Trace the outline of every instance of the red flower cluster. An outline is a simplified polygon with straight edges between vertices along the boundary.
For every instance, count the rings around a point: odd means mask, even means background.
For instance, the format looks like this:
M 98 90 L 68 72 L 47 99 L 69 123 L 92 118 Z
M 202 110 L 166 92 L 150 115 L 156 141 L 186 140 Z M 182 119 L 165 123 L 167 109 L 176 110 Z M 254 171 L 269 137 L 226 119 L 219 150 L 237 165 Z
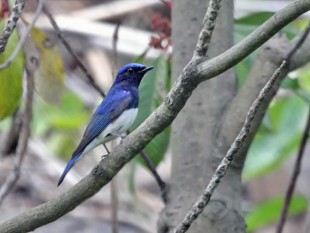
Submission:
M 8 4 L 8 0 L 2 0 L 1 3 L 0 13 L 0 17 L 1 19 L 5 18 L 9 16 L 10 10 Z
M 171 10 L 172 8 L 172 0 L 162 0 L 162 1 L 165 5 L 167 8 Z
M 169 19 L 165 18 L 163 18 L 158 12 L 151 17 L 151 23 L 152 29 L 153 31 L 158 33 L 159 34 L 155 36 L 151 36 L 150 40 L 149 45 L 155 47 L 153 48 L 167 50 L 169 46 L 173 45 L 170 37 L 171 35 L 171 23 Z

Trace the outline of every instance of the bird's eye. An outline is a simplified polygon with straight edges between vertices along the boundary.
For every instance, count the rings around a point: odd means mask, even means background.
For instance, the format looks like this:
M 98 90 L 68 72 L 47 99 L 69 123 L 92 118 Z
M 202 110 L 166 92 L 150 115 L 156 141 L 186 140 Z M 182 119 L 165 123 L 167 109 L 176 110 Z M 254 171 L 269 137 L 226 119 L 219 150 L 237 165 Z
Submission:
M 126 71 L 130 74 L 133 74 L 134 72 L 133 68 L 130 68 Z

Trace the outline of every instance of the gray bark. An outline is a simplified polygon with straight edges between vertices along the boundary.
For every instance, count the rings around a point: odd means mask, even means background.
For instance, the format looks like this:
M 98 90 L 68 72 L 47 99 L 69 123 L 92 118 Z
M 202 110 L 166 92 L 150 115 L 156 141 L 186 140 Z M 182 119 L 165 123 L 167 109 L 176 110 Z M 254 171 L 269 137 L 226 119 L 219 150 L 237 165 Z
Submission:
M 236 81 L 233 70 L 229 70 L 215 79 L 200 84 L 187 103 L 173 124 L 172 144 L 173 150 L 173 163 L 171 179 L 171 185 L 168 191 L 168 203 L 161 215 L 158 226 L 160 232 L 168 232 L 181 221 L 187 212 L 203 191 L 220 161 L 221 155 L 227 151 L 220 151 L 216 148 L 219 129 L 223 121 L 223 117 L 226 109 L 236 92 Z M 207 232 L 245 232 L 245 227 L 242 216 L 240 203 L 241 183 L 240 179 L 241 169 L 237 168 L 229 171 L 215 193 L 209 205 L 187 232 Z M 172 60 L 173 67 L 172 72 L 173 78 L 176 79 L 181 70 L 191 58 L 202 24 L 201 20 L 206 12 L 207 5 L 206 1 L 200 0 L 194 3 L 190 0 L 179 0 L 175 2 L 172 14 L 173 41 L 174 49 Z M 233 46 L 233 1 L 223 1 L 221 10 L 216 25 L 209 49 L 208 56 L 213 57 Z
M 293 20 L 310 9 L 310 0 L 296 0 L 278 12 L 239 43 L 222 54 L 209 60 L 202 59 L 201 57 L 194 56 L 184 69 L 177 80 L 172 87 L 164 101 L 140 126 L 124 139 L 123 143 L 117 146 L 108 157 L 98 163 L 91 173 L 67 191 L 55 198 L 23 213 L 0 224 L 0 232 L 20 233 L 32 231 L 39 227 L 52 222 L 58 219 L 98 192 L 103 186 L 107 185 L 122 167 L 127 163 L 153 139 L 157 135 L 170 125 L 184 106 L 188 99 L 196 88 L 198 84 L 210 79 L 224 72 L 239 62 L 269 39 L 286 25 Z M 310 50 L 302 50 L 296 54 L 296 60 L 291 65 L 296 67 L 298 65 L 297 61 L 304 64 L 310 56 Z M 226 211 L 221 211 L 221 205 L 215 205 L 218 211 L 214 211 L 216 217 L 220 218 L 223 215 L 222 220 L 228 220 Z M 219 188 L 226 185 L 231 187 L 231 189 L 240 189 L 239 183 L 231 184 L 223 180 Z M 227 232 L 232 232 L 238 231 L 237 227 L 232 226 Z M 237 176 L 239 172 L 229 172 L 228 176 Z M 223 221 L 216 222 L 214 220 L 212 224 L 223 224 Z M 238 222 L 239 212 L 235 215 Z M 304 47 L 309 49 L 309 43 Z M 232 181 L 238 181 L 238 179 L 232 179 Z M 237 204 L 239 199 L 235 199 Z M 213 215 L 209 215 L 212 220 Z M 238 192 L 232 192 L 233 195 Z M 222 232 L 226 231 L 226 227 Z

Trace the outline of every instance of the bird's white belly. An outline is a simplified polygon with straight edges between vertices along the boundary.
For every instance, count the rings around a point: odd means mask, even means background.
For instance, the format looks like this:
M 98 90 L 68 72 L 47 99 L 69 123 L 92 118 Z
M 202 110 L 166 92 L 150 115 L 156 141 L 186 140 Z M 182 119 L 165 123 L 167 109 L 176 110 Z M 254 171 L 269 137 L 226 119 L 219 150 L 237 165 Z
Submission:
M 125 110 L 115 121 L 114 121 L 110 124 L 84 149 L 83 154 L 87 153 L 99 145 L 108 141 L 115 138 L 115 137 L 108 136 L 106 135 L 112 134 L 119 135 L 123 133 L 131 127 L 131 126 L 134 122 L 137 116 L 138 110 L 138 108 L 134 109 Z

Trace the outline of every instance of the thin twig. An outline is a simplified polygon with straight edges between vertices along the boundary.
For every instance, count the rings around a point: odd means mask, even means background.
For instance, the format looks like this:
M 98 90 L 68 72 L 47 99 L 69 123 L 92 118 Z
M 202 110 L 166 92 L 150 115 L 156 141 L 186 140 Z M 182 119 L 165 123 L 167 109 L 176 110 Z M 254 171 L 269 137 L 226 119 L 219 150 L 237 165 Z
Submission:
M 309 133 L 310 125 L 310 108 L 307 122 L 302 138 L 297 157 L 295 163 L 293 172 L 286 194 L 284 202 L 283 209 L 282 208 L 280 219 L 276 229 L 276 233 L 282 233 L 287 217 L 289 205 L 290 205 L 296 184 L 301 168 L 301 163 Z M 310 20 L 308 26 L 302 36 L 297 42 L 293 49 L 291 50 L 287 56 L 286 60 L 289 62 L 291 58 L 301 46 L 309 34 L 310 30 Z
M 5 221 L 0 224 L 0 232 L 6 233 L 17 232 L 26 232 L 33 231 L 37 228 L 57 220 L 100 191 L 120 170 L 124 166 L 152 140 L 157 135 L 170 125 L 184 106 L 186 102 L 199 83 L 213 78 L 218 74 L 227 70 L 247 56 L 287 24 L 302 14 L 310 9 L 310 0 L 297 0 L 292 3 L 287 5 L 235 46 L 229 49 L 221 55 L 206 61 L 195 62 L 195 57 L 186 66 L 172 87 L 164 102 L 134 131 L 124 139 L 122 144 L 117 146 L 106 159 L 100 161 L 93 171 L 70 189 L 51 200 Z M 304 60 L 295 65 L 297 68 Z M 303 54 L 308 54 L 308 51 L 303 51 Z
M 0 205 L 19 179 L 21 166 L 25 155 L 26 149 L 27 151 L 28 140 L 30 136 L 30 125 L 32 118 L 32 105 L 34 88 L 33 69 L 27 69 L 26 80 L 26 91 L 25 110 L 23 115 L 23 119 L 21 131 L 19 139 L 17 148 L 16 157 L 13 170 L 11 172 L 8 176 L 3 184 L 0 189 Z
M 64 46 L 71 55 L 79 67 L 84 73 L 91 86 L 103 97 L 105 97 L 105 95 L 104 93 L 101 89 L 96 83 L 94 79 L 89 72 L 80 59 L 76 53 L 72 48 L 64 37 L 59 27 L 54 18 L 49 11 L 44 5 L 43 8 L 43 12 L 45 13 L 54 29 L 59 39 L 63 44 Z
M 143 148 L 139 153 L 141 157 L 144 161 L 147 167 L 150 171 L 154 177 L 159 187 L 160 187 L 162 198 L 165 204 L 167 201 L 167 196 L 166 187 L 166 183 L 162 180 L 160 176 L 156 170 L 156 169 L 153 163 Z M 126 133 L 128 136 L 130 133 L 130 131 L 128 129 Z
M 245 140 L 248 136 L 251 130 L 253 120 L 261 104 L 272 89 L 274 83 L 283 69 L 288 67 L 289 61 L 294 54 L 302 44 L 307 36 L 309 32 L 310 28 L 308 27 L 304 34 L 291 50 L 286 57 L 260 92 L 257 98 L 253 103 L 250 108 L 248 112 L 244 123 L 238 135 L 231 146 L 227 153 L 217 168 L 212 177 L 208 185 L 203 194 L 196 202 L 192 207 L 183 220 L 176 228 L 171 231 L 173 233 L 183 233 L 187 231 L 191 225 L 200 214 L 209 202 L 214 191 L 222 179 L 225 175 L 228 168 L 234 157 L 242 146 Z
M 167 201 L 166 185 L 165 183 L 161 178 L 156 170 L 155 166 L 154 165 L 148 156 L 143 149 L 140 153 L 141 158 L 145 161 L 146 165 L 154 177 L 157 183 L 160 188 L 162 196 L 162 198 L 165 204 Z
M 27 0 L 16 0 L 12 9 L 10 17 L 7 22 L 4 29 L 3 29 L 1 34 L 0 37 L 0 54 L 2 54 L 5 50 L 6 45 L 9 38 L 16 26 L 17 22 L 20 17 L 22 13 L 22 11 L 25 5 L 25 1 Z
M 28 37 L 30 33 L 41 13 L 43 8 L 44 0 L 39 0 L 38 3 L 37 9 L 36 10 L 35 15 L 31 22 L 26 29 L 19 41 L 15 49 L 11 55 L 5 62 L 0 65 L 0 70 L 10 66 L 10 65 L 18 54 L 22 48 Z
M 278 225 L 276 231 L 276 233 L 281 233 L 284 227 L 287 217 L 287 215 L 288 211 L 297 181 L 301 168 L 302 157 L 303 157 L 306 144 L 309 136 L 310 124 L 310 108 L 309 111 L 307 123 L 305 128 L 304 131 L 300 145 L 297 157 L 295 163 L 293 172 L 286 194 L 283 207 Z
M 219 12 L 221 5 L 221 0 L 210 0 L 208 8 L 203 21 L 203 28 L 201 32 L 200 33 L 195 52 L 195 56 L 202 57 L 206 56 L 210 43 L 212 34 L 215 26 L 217 16 Z

